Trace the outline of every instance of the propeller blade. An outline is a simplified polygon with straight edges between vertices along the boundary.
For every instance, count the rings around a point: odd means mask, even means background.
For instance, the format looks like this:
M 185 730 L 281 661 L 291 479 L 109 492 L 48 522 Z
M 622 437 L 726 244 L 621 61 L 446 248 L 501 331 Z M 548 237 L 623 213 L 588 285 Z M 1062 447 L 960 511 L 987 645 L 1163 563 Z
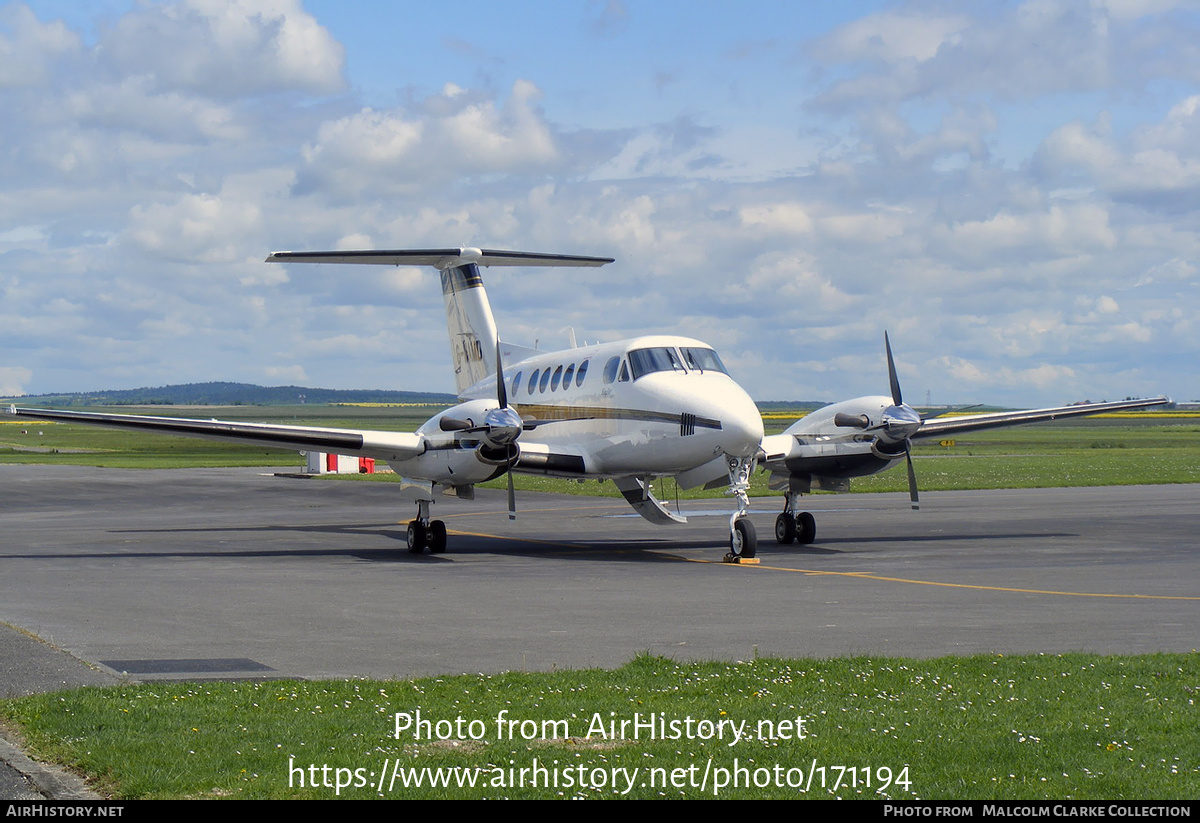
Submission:
M 497 398 L 500 408 L 504 408 L 508 407 L 507 395 L 501 357 L 500 343 L 497 340 L 496 355 L 497 393 Z
M 919 500 L 917 482 L 911 454 L 911 444 L 906 440 L 905 447 L 910 497 L 911 505 L 913 510 L 919 510 Z
M 885 330 L 885 345 L 888 364 L 889 380 L 892 399 L 894 404 L 898 406 L 902 405 L 903 401 L 898 376 L 896 371 L 888 334 Z
M 902 393 L 888 334 L 885 330 L 885 346 L 891 395 L 894 406 L 903 408 L 888 409 L 887 413 L 896 412 L 890 420 L 886 419 L 888 415 L 885 412 L 885 425 L 892 424 L 896 433 L 903 433 L 910 499 L 912 510 L 919 510 L 919 497 L 917 481 L 911 453 L 911 436 L 920 426 L 923 419 L 913 410 L 903 404 Z
M 496 354 L 497 396 L 498 403 L 501 409 L 509 408 L 501 355 L 500 343 L 497 339 Z M 516 459 L 509 462 L 506 473 L 507 479 L 508 519 L 515 522 L 516 514 L 515 490 L 512 467 Z
M 512 469 L 510 464 L 507 474 L 508 510 L 508 516 L 510 521 L 515 521 L 516 517 L 516 508 L 514 484 Z

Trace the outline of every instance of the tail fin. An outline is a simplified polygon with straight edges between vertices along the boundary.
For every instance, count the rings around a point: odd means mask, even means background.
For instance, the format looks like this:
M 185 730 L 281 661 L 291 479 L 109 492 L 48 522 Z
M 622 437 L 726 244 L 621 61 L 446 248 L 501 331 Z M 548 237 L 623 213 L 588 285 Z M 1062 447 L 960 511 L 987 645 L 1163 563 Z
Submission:
M 498 334 L 494 318 L 478 267 L 474 262 L 441 270 L 441 281 L 457 389 L 460 394 L 469 387 L 495 372 L 494 354 L 496 350 Z
M 479 265 L 527 267 L 556 266 L 578 266 L 597 267 L 613 262 L 613 258 L 604 258 L 470 248 L 449 249 L 292 252 L 276 252 L 266 258 L 267 262 L 347 263 L 385 265 L 432 265 L 440 271 L 458 393 L 495 372 L 490 353 L 495 351 L 498 337 L 495 322 L 479 271 Z

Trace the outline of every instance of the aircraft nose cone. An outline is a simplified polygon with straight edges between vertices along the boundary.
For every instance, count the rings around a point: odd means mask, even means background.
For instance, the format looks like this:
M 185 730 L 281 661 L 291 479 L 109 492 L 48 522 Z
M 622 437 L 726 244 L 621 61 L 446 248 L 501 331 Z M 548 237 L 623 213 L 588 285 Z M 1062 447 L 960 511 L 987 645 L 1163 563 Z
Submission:
M 724 413 L 721 418 L 723 433 L 728 439 L 724 450 L 729 454 L 735 456 L 751 456 L 757 453 L 760 448 L 764 433 L 762 417 L 757 407 L 747 394 L 739 389 L 737 397 L 728 397 L 724 405 Z

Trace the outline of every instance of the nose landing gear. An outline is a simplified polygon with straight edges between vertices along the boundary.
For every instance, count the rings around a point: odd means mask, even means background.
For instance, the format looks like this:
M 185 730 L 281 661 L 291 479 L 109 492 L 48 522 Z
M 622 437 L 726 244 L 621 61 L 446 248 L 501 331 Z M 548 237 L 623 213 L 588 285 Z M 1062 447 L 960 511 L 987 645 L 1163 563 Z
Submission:
M 738 508 L 730 517 L 730 550 L 724 558 L 725 562 L 734 563 L 756 563 L 757 537 L 754 526 L 746 516 L 749 510 L 748 488 L 750 475 L 755 464 L 755 457 L 737 457 L 726 455 L 730 482 L 729 493 L 737 498 Z

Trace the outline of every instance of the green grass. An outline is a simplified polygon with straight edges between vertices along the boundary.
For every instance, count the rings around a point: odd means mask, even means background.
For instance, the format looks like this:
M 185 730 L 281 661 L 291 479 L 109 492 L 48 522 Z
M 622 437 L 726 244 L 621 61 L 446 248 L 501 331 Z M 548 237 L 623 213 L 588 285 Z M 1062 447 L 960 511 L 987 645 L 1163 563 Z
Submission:
M 618 670 L 460 676 L 392 682 L 374 681 L 159 684 L 73 691 L 0 702 L 0 712 L 21 726 L 33 750 L 85 772 L 113 797 L 210 797 L 613 797 L 614 789 L 562 785 L 564 771 L 637 769 L 631 797 L 758 797 L 960 799 L 1190 799 L 1200 796 L 1200 656 L 1194 653 L 1110 658 L 1085 654 L 925 659 L 872 658 L 821 660 L 756 659 L 729 663 L 680 663 L 644 655 Z M 461 768 L 478 772 L 476 788 L 389 788 L 379 791 L 379 773 L 401 768 Z M 633 721 L 636 714 L 678 723 L 674 740 L 633 739 L 633 731 L 601 736 L 594 722 Z M 531 768 L 535 762 L 561 770 L 559 788 L 512 787 L 510 769 Z M 701 739 L 699 722 L 743 724 L 744 739 Z M 765 786 L 714 788 L 738 766 Z M 412 724 L 395 737 L 397 712 L 430 722 L 417 740 Z M 503 711 L 507 720 L 532 721 L 501 735 L 496 722 Z M 800 724 L 769 738 L 760 722 Z M 679 785 L 649 785 L 673 776 Z M 785 784 L 807 782 L 807 792 Z

